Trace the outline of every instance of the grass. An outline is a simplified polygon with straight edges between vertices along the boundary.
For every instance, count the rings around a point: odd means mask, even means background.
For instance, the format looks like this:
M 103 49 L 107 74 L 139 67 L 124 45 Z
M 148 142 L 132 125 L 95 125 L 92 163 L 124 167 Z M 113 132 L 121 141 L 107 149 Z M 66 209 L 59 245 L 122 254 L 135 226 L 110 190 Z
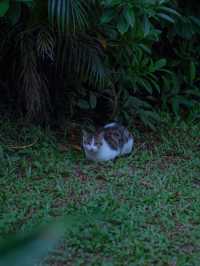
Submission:
M 136 139 L 136 148 L 134 154 L 125 158 L 120 158 L 114 163 L 97 164 L 86 161 L 81 151 L 67 145 L 66 138 L 54 135 L 49 130 L 43 131 L 38 128 L 15 125 L 9 122 L 3 121 L 0 125 L 0 231 L 1 239 L 6 239 L 8 235 L 18 232 L 24 233 L 29 232 L 38 224 L 47 224 L 53 218 L 79 211 L 83 216 L 95 212 L 100 212 L 100 217 L 97 221 L 83 222 L 80 217 L 79 225 L 67 233 L 57 249 L 48 256 L 40 265 L 101 265 L 105 266 L 116 265 L 160 265 L 179 266 L 199 265 L 200 249 L 200 124 L 174 124 L 158 132 L 141 134 L 134 132 Z M 24 145 L 32 142 L 34 145 L 21 148 L 13 146 Z

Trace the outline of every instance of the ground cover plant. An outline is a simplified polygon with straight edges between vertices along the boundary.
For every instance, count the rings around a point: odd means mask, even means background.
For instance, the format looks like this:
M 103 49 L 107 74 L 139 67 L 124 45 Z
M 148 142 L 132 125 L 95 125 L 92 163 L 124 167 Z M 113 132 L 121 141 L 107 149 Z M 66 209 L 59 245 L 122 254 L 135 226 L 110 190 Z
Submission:
M 136 140 L 135 153 L 126 158 L 120 158 L 114 163 L 96 164 L 86 161 L 82 152 L 66 141 L 66 136 L 42 130 L 37 127 L 23 127 L 10 122 L 2 121 L 1 127 L 0 200 L 0 230 L 1 240 L 6 238 L 10 234 L 31 232 L 36 225 L 40 224 L 46 225 L 53 218 L 69 214 L 78 213 L 79 221 L 78 227 L 75 222 L 55 250 L 36 265 L 125 265 L 195 265 L 199 264 L 200 249 L 199 245 L 200 235 L 199 227 L 200 205 L 200 150 L 199 146 L 200 128 L 199 123 L 174 122 L 157 135 L 148 132 L 141 135 L 137 130 L 133 130 Z M 99 216 L 97 220 L 84 221 L 83 217 L 91 214 L 97 212 Z M 33 146 L 26 146 L 32 142 Z

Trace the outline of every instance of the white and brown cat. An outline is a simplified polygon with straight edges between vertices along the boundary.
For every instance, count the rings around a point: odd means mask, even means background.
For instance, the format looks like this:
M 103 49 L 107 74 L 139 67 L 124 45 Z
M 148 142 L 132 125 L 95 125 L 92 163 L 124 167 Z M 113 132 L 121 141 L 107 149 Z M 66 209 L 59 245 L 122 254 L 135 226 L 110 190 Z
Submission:
M 93 134 L 91 134 L 85 131 L 83 131 L 83 135 L 82 142 L 84 151 L 87 159 L 98 161 L 105 161 L 112 160 L 121 155 L 125 155 L 131 153 L 132 150 L 134 145 L 134 141 L 133 137 L 129 131 L 123 126 L 118 123 L 114 122 L 114 123 L 107 124 L 102 128 L 98 130 Z

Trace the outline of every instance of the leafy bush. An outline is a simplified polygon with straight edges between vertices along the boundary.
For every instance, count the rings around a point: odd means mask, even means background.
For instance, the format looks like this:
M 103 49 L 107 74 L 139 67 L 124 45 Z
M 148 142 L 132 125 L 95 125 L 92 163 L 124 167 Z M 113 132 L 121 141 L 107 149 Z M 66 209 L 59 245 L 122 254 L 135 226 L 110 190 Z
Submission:
M 1 25 L 1 48 L 2 54 L 0 61 L 2 87 L 9 87 L 4 96 L 15 101 L 16 107 L 31 116 L 47 122 L 50 117 L 49 114 L 54 114 L 54 120 L 62 115 L 74 116 L 82 110 L 98 112 L 98 106 L 107 114 L 110 119 L 117 118 L 132 122 L 133 118 L 139 117 L 144 124 L 153 128 L 155 124 L 159 122 L 159 110 L 171 111 L 177 116 L 181 115 L 183 110 L 189 109 L 197 104 L 200 94 L 198 77 L 196 73 L 199 66 L 199 47 L 198 42 L 200 27 L 197 11 L 194 7 L 195 3 L 163 0 L 122 1 L 118 0 L 68 0 L 63 2 L 54 0 L 42 1 L 34 0 L 30 1 L 2 1 L 0 14 L 3 18 Z M 104 109 L 105 103 L 110 107 Z
M 114 66 L 114 82 L 120 94 L 120 106 L 124 106 L 118 111 L 130 121 L 130 115 L 138 114 L 141 120 L 147 125 L 151 127 L 159 120 L 158 110 L 162 109 L 167 110 L 171 109 L 178 117 L 183 106 L 189 109 L 198 102 L 200 93 L 196 69 L 198 66 L 199 51 L 198 46 L 199 22 L 198 18 L 190 15 L 184 15 L 184 8 L 179 8 L 179 3 L 170 1 L 142 1 L 138 2 L 128 1 L 102 1 L 104 4 L 104 10 L 101 20 L 105 29 L 109 32 L 112 28 L 111 34 L 108 39 L 112 39 L 114 29 L 116 38 L 110 44 L 111 51 L 108 52 L 111 68 Z

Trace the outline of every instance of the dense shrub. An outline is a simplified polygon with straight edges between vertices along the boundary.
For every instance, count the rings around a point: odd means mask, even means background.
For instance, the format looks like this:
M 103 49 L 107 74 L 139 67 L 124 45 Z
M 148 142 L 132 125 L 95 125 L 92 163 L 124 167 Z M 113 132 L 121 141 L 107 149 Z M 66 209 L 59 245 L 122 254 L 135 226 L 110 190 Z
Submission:
M 3 102 L 34 119 L 39 117 L 41 121 L 57 120 L 62 117 L 73 117 L 85 110 L 85 114 L 98 113 L 100 108 L 105 113 L 102 117 L 124 119 L 128 122 L 138 117 L 148 126 L 153 127 L 159 122 L 159 114 L 161 110 L 170 111 L 177 116 L 184 114 L 199 101 L 200 92 L 197 71 L 199 67 L 199 45 L 200 21 L 198 17 L 198 9 L 193 2 L 189 1 L 147 0 L 136 1 L 104 0 L 92 0 L 88 1 L 78 0 L 57 1 L 53 0 L 40 1 L 36 0 L 28 1 L 3 1 L 0 5 L 1 14 L 0 37 L 0 69 L 1 93 Z

